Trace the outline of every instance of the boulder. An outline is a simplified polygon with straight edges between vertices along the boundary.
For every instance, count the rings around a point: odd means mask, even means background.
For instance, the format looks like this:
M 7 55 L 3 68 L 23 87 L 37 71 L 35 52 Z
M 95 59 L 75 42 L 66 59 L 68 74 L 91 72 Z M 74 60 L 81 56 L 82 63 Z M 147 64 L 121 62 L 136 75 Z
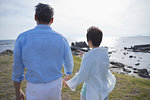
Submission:
M 125 65 L 121 63 L 117 62 L 112 62 L 114 61 L 110 62 L 110 64 L 117 66 L 119 67 L 117 68 L 123 68 Z
M 113 65 L 113 66 L 110 67 L 112 68 L 121 68 L 118 66 Z
M 137 68 L 133 68 L 133 70 L 137 70 Z
M 126 55 L 125 51 L 123 54 Z
M 136 70 L 134 70 L 133 73 L 138 73 L 138 71 Z
M 133 47 L 131 46 L 130 48 L 124 47 L 124 51 L 125 50 L 133 52 L 137 52 L 150 53 L 150 44 L 145 44 L 141 45 L 134 45 Z
M 137 72 L 138 75 L 144 78 L 150 78 L 149 74 L 147 70 L 148 69 L 138 69 Z
M 131 72 L 131 70 L 123 68 L 123 71 L 129 73 Z
M 136 65 L 137 66 L 141 64 L 139 63 L 138 63 L 134 65 Z
M 130 54 L 129 58 L 133 58 L 132 54 L 131 56 Z
M 127 66 L 127 68 L 134 68 L 131 66 Z
M 12 55 L 13 53 L 13 51 L 9 49 L 7 50 L 6 50 L 0 53 L 0 55 Z

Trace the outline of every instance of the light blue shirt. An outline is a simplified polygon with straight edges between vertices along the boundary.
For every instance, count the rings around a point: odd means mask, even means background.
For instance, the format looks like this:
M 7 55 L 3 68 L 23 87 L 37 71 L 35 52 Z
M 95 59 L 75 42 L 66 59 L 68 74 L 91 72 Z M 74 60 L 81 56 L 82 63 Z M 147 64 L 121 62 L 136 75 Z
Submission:
M 16 41 L 14 49 L 14 60 L 13 67 L 12 80 L 17 82 L 21 82 L 24 78 L 24 70 L 26 66 L 27 71 L 25 75 L 25 77 L 28 82 L 35 83 L 44 83 L 52 81 L 57 79 L 61 77 L 62 75 L 62 71 L 61 73 L 62 67 L 63 65 L 64 67 L 64 71 L 66 75 L 72 74 L 73 66 L 73 59 L 70 47 L 66 39 L 60 34 L 52 30 L 50 26 L 39 24 L 41 25 L 37 25 L 35 28 L 25 32 L 19 35 Z

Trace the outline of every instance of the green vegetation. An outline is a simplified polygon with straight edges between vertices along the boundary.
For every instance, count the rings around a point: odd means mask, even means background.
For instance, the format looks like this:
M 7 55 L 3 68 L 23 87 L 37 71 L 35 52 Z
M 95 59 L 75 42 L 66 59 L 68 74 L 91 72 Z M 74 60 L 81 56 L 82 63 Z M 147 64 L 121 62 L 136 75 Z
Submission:
M 110 100 L 150 100 L 150 80 L 146 79 L 131 77 L 133 76 L 128 76 L 120 74 L 114 73 L 117 79 L 117 83 L 115 89 L 111 92 L 109 96 Z M 0 100 L 15 100 L 15 93 L 13 83 L 11 79 L 12 68 L 13 60 L 13 56 L 5 55 L 4 56 L 0 56 Z M 69 89 L 65 87 L 62 88 L 62 100 L 79 100 L 80 96 L 80 90 L 82 87 L 82 83 L 80 86 L 79 84 L 75 92 L 73 92 Z M 80 65 L 81 60 L 79 57 L 75 57 L 74 55 L 74 69 L 72 77 L 78 71 L 80 67 Z M 24 80 L 22 83 L 22 88 L 25 93 L 25 91 L 26 81 Z

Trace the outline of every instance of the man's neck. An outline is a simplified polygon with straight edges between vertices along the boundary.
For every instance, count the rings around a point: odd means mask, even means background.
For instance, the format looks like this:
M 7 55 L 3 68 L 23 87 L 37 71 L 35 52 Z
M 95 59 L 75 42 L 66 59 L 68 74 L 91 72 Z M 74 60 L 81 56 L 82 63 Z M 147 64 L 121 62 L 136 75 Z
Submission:
M 46 25 L 50 25 L 50 22 L 49 24 L 41 22 L 37 22 L 37 25 L 41 24 Z

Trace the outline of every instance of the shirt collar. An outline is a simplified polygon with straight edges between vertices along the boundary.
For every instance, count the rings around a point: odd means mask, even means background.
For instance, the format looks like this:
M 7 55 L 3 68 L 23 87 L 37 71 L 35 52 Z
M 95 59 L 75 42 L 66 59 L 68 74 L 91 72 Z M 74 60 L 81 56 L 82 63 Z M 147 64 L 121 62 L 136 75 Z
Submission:
M 48 25 L 40 24 L 36 26 L 35 29 L 50 29 L 52 28 Z
M 97 47 L 95 48 L 94 48 L 90 51 L 101 50 L 108 50 L 108 48 L 104 47 Z

